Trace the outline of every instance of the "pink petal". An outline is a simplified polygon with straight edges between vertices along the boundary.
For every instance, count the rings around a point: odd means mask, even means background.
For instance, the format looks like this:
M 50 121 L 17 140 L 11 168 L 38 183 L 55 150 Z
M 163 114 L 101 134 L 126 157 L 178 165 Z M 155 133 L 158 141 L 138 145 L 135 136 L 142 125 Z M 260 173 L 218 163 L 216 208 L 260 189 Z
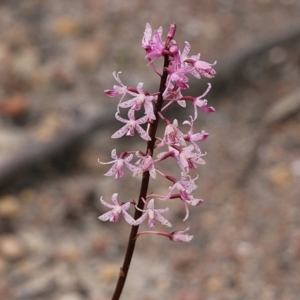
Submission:
M 112 176 L 116 174 L 117 170 L 117 163 L 115 163 L 108 171 L 108 172 L 103 175 L 107 176 Z
M 111 219 L 114 215 L 112 211 L 108 211 L 110 212 L 107 212 L 97 218 L 100 219 L 102 221 L 106 221 Z
M 118 193 L 114 193 L 111 198 L 112 202 L 116 205 L 114 206 L 119 206 L 118 199 L 117 201 Z
M 114 207 L 114 205 L 107 203 L 103 198 L 102 196 L 100 199 L 101 203 L 105 206 L 113 209 Z
M 147 218 L 148 214 L 149 213 L 144 213 L 139 219 L 135 220 L 135 225 L 139 225 Z
M 125 211 L 123 209 L 123 214 L 126 221 L 128 223 L 131 225 L 137 225 L 135 220 Z
M 111 136 L 111 138 L 116 139 L 114 138 L 119 138 L 125 135 L 128 129 L 129 125 L 127 124 L 125 125 Z
M 156 213 L 155 216 L 158 221 L 163 225 L 168 227 L 172 227 L 172 224 L 165 218 L 160 214 L 158 213 Z
M 136 129 L 139 134 L 141 137 L 142 138 L 147 141 L 150 141 L 151 139 L 149 135 L 147 133 L 140 125 L 136 124 Z

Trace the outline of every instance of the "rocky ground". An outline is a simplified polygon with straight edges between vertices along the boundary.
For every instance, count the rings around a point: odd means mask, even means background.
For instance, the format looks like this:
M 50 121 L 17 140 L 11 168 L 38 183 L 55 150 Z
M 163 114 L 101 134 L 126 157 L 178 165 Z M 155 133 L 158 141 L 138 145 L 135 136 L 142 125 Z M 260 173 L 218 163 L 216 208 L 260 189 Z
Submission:
M 225 66 L 222 83 L 212 80 L 212 93 L 206 97 L 217 112 L 210 115 L 201 115 L 197 125 L 211 134 L 201 148 L 208 153 L 199 171 L 199 196 L 205 200 L 204 204 L 191 210 L 190 219 L 183 224 L 184 207 L 173 203 L 168 216 L 176 229 L 189 225 L 195 237 L 189 244 L 175 244 L 161 237 L 143 235 L 138 242 L 122 299 L 222 300 L 259 299 L 297 300 L 300 293 L 300 188 L 300 116 L 299 112 L 300 44 L 299 35 L 284 42 L 279 37 L 300 31 L 299 15 L 300 5 L 298 0 L 255 0 L 157 1 L 37 0 L 17 1 L 0 1 L 0 180 L 8 162 L 18 162 L 20 157 L 40 145 L 46 145 L 68 129 L 76 128 L 99 115 L 114 117 L 112 112 L 118 101 L 104 96 L 103 90 L 113 87 L 112 71 L 122 71 L 122 79 L 128 85 L 136 86 L 138 82 L 144 82 L 145 89 L 154 92 L 158 84 L 157 79 L 147 67 L 140 45 L 145 23 L 149 22 L 155 28 L 162 25 L 165 31 L 174 20 L 178 27 L 176 41 L 182 45 L 189 40 L 194 53 L 200 52 L 204 60 L 211 62 L 218 60 L 218 67 Z M 56 160 L 40 160 L 33 169 L 21 169 L 4 185 L 0 183 L 0 298 L 10 300 L 103 300 L 110 299 L 123 258 L 130 228 L 123 221 L 116 224 L 100 222 L 97 217 L 106 211 L 99 203 L 100 195 L 108 200 L 115 191 L 124 199 L 137 199 L 140 179 L 128 177 L 117 182 L 103 175 L 108 167 L 101 165 L 96 160 L 109 161 L 111 149 L 127 150 L 128 142 L 109 140 L 116 127 L 112 123 L 98 128 Z M 271 40 L 276 43 L 260 53 L 248 56 L 238 68 L 229 66 L 233 59 Z M 168 184 L 160 181 L 152 183 L 151 189 L 164 193 Z M 196 95 L 202 94 L 207 84 L 201 81 L 191 86 Z M 129 147 L 145 149 L 145 145 L 134 138 Z M 179 119 L 183 120 L 190 113 L 181 111 Z M 165 165 L 166 170 L 174 173 L 173 166 Z

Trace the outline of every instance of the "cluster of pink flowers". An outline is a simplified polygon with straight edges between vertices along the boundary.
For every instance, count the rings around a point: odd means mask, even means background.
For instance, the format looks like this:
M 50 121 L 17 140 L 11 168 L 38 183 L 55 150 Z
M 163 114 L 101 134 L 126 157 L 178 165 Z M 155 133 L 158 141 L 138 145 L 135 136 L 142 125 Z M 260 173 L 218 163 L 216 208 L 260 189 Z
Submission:
M 113 72 L 113 75 L 118 84 L 114 86 L 112 90 L 104 90 L 109 97 L 120 97 L 115 118 L 125 124 L 112 135 L 112 139 L 119 138 L 125 135 L 133 137 L 136 131 L 141 138 L 148 142 L 152 140 L 149 134 L 149 126 L 158 118 L 165 123 L 165 128 L 163 137 L 156 136 L 153 150 L 161 151 L 154 156 L 153 151 L 143 152 L 139 150 L 133 151 L 123 151 L 118 155 L 115 148 L 111 153 L 112 161 L 99 163 L 104 164 L 113 164 L 105 176 L 113 176 L 117 179 L 123 178 L 125 165 L 134 177 L 147 171 L 154 180 L 158 175 L 170 181 L 169 191 L 164 195 L 151 193 L 142 198 L 146 208 L 142 210 L 136 206 L 134 202 L 118 202 L 116 192 L 111 196 L 112 204 L 107 203 L 101 196 L 101 203 L 111 209 L 98 218 L 103 221 L 117 222 L 121 213 L 130 225 L 137 226 L 147 219 L 149 228 L 155 228 L 156 220 L 167 227 L 172 227 L 171 223 L 162 215 L 167 212 L 168 208 L 155 208 L 155 201 L 164 204 L 171 199 L 178 199 L 183 203 L 186 212 L 184 222 L 189 216 L 189 206 L 197 206 L 204 202 L 193 193 L 197 187 L 195 183 L 198 177 L 193 178 L 189 175 L 190 169 L 197 169 L 198 165 L 206 164 L 202 157 L 206 154 L 201 152 L 198 143 L 204 141 L 209 137 L 206 131 L 195 132 L 194 123 L 198 116 L 198 108 L 205 113 L 211 113 L 215 111 L 213 107 L 209 106 L 205 98 L 211 87 L 210 83 L 203 95 L 197 97 L 182 95 L 182 91 L 189 88 L 187 75 L 190 74 L 199 79 L 203 76 L 213 78 L 216 72 L 213 67 L 216 63 L 210 64 L 200 60 L 200 54 L 188 56 L 191 48 L 187 41 L 182 52 L 174 39 L 176 28 L 175 24 L 171 24 L 168 32 L 166 41 L 162 41 L 162 27 L 159 28 L 152 33 L 152 27 L 147 23 L 142 41 L 142 47 L 145 51 L 149 66 L 160 76 L 164 75 L 158 71 L 155 65 L 156 60 L 161 57 L 168 58 L 168 65 L 163 68 L 163 72 L 168 72 L 163 92 L 149 93 L 143 89 L 143 83 L 138 83 L 137 88 L 125 86 L 120 78 L 120 73 Z M 191 102 L 195 113 L 182 123 L 188 126 L 187 131 L 183 131 L 179 128 L 177 119 L 170 121 L 164 114 L 166 108 L 177 103 L 182 107 L 186 107 L 186 102 Z M 137 235 L 152 233 L 165 236 L 174 241 L 189 242 L 194 236 L 183 233 L 190 228 L 178 230 L 171 233 L 155 231 L 144 231 Z M 181 171 L 180 176 L 174 177 L 164 173 L 158 168 L 159 162 L 169 159 L 177 163 Z M 143 214 L 135 220 L 127 211 L 132 205 Z M 159 95 L 164 99 L 162 107 L 159 111 L 156 108 Z M 128 120 L 120 116 L 120 109 L 128 109 Z M 136 112 L 143 109 L 144 115 L 137 119 Z M 138 159 L 134 164 L 131 162 L 134 156 Z M 127 95 L 131 99 L 125 100 Z

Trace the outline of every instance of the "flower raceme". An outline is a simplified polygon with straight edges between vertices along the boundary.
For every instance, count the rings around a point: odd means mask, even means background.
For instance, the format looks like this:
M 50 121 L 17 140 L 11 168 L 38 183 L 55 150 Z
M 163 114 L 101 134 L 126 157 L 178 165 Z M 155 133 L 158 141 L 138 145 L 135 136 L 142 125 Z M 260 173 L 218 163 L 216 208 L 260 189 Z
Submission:
M 189 215 L 188 205 L 197 206 L 204 201 L 194 195 L 197 187 L 196 182 L 198 175 L 193 179 L 189 173 L 191 169 L 195 170 L 201 165 L 206 164 L 202 158 L 205 154 L 200 150 L 199 143 L 207 140 L 209 134 L 203 130 L 196 133 L 195 121 L 198 117 L 198 109 L 205 113 L 211 113 L 216 110 L 212 107 L 207 105 L 207 100 L 203 98 L 208 94 L 211 88 L 210 82 L 205 92 L 199 96 L 188 95 L 189 74 L 199 79 L 203 76 L 209 78 L 213 78 L 217 72 L 212 68 L 217 62 L 211 63 L 200 60 L 200 54 L 188 56 L 192 47 L 186 41 L 182 52 L 174 39 L 176 26 L 173 22 L 168 31 L 166 40 L 163 40 L 163 31 L 161 27 L 153 31 L 151 25 L 147 23 L 142 40 L 142 47 L 145 51 L 148 64 L 161 79 L 162 84 L 160 90 L 153 93 L 144 90 L 144 83 L 138 83 L 136 88 L 127 86 L 120 79 L 120 72 L 113 72 L 114 77 L 118 84 L 113 86 L 113 90 L 105 90 L 105 94 L 111 97 L 120 97 L 115 116 L 116 120 L 125 124 L 111 136 L 114 140 L 124 136 L 131 137 L 135 135 L 135 130 L 147 144 L 146 154 L 139 150 L 124 151 L 118 156 L 115 148 L 111 154 L 112 162 L 99 162 L 100 164 L 113 164 L 105 175 L 119 179 L 124 176 L 124 166 L 131 171 L 133 176 L 144 175 L 155 179 L 159 177 L 172 183 L 165 195 L 145 192 L 145 196 L 140 193 L 138 206 L 135 201 L 119 204 L 117 200 L 118 193 L 112 193 L 112 204 L 107 203 L 101 196 L 100 202 L 111 210 L 98 217 L 103 221 L 117 222 L 121 213 L 129 225 L 138 226 L 148 218 L 148 227 L 155 228 L 157 219 L 163 226 L 172 227 L 171 223 L 161 214 L 168 212 L 168 207 L 154 208 L 154 197 L 158 206 L 166 204 L 177 199 L 183 202 L 186 212 L 184 221 L 188 219 Z M 168 107 L 174 105 L 180 105 L 183 110 L 190 102 L 194 110 L 193 116 L 189 116 L 182 124 L 190 127 L 179 128 L 177 119 L 170 120 L 166 113 Z M 185 233 L 188 228 L 169 233 L 161 231 L 145 231 L 138 233 L 136 237 L 146 234 L 155 234 L 167 237 L 172 241 L 179 242 L 189 242 L 194 237 Z M 164 160 L 169 160 L 178 165 L 178 174 L 165 174 L 160 168 L 159 163 Z M 156 129 L 159 120 L 165 127 L 163 136 L 156 136 Z M 159 71 L 156 64 L 159 58 L 165 59 L 164 67 Z M 136 220 L 127 212 L 131 205 L 136 211 Z M 128 120 L 119 115 L 122 110 L 127 110 Z M 153 135 L 152 124 L 156 128 Z M 136 162 L 132 163 L 133 157 L 136 157 Z

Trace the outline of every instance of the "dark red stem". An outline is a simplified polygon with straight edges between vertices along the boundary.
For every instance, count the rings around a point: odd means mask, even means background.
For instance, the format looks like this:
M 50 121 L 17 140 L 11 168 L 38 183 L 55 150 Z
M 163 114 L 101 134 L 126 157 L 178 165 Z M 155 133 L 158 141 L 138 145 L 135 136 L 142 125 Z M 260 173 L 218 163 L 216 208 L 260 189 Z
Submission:
M 120 270 L 118 281 L 113 295 L 112 300 L 119 300 L 121 294 L 127 277 L 131 261 L 135 247 L 136 240 L 135 238 L 138 232 L 139 226 L 132 226 L 130 235 L 124 260 L 123 265 Z M 151 157 L 153 154 L 155 143 L 155 137 L 159 121 L 158 113 L 161 111 L 163 103 L 163 93 L 165 89 L 168 74 L 165 70 L 161 77 L 161 79 L 158 98 L 154 111 L 156 118 L 151 124 L 149 130 L 149 135 L 151 138 L 151 140 L 147 142 L 147 146 L 146 153 L 151 153 Z M 148 191 L 149 179 L 150 179 L 149 170 L 143 173 L 138 203 L 137 207 L 143 211 L 144 205 L 143 197 L 145 199 Z M 164 68 L 168 67 L 169 63 L 169 56 L 165 54 L 164 59 Z M 142 212 L 136 209 L 135 212 L 134 218 L 137 219 L 142 215 Z

